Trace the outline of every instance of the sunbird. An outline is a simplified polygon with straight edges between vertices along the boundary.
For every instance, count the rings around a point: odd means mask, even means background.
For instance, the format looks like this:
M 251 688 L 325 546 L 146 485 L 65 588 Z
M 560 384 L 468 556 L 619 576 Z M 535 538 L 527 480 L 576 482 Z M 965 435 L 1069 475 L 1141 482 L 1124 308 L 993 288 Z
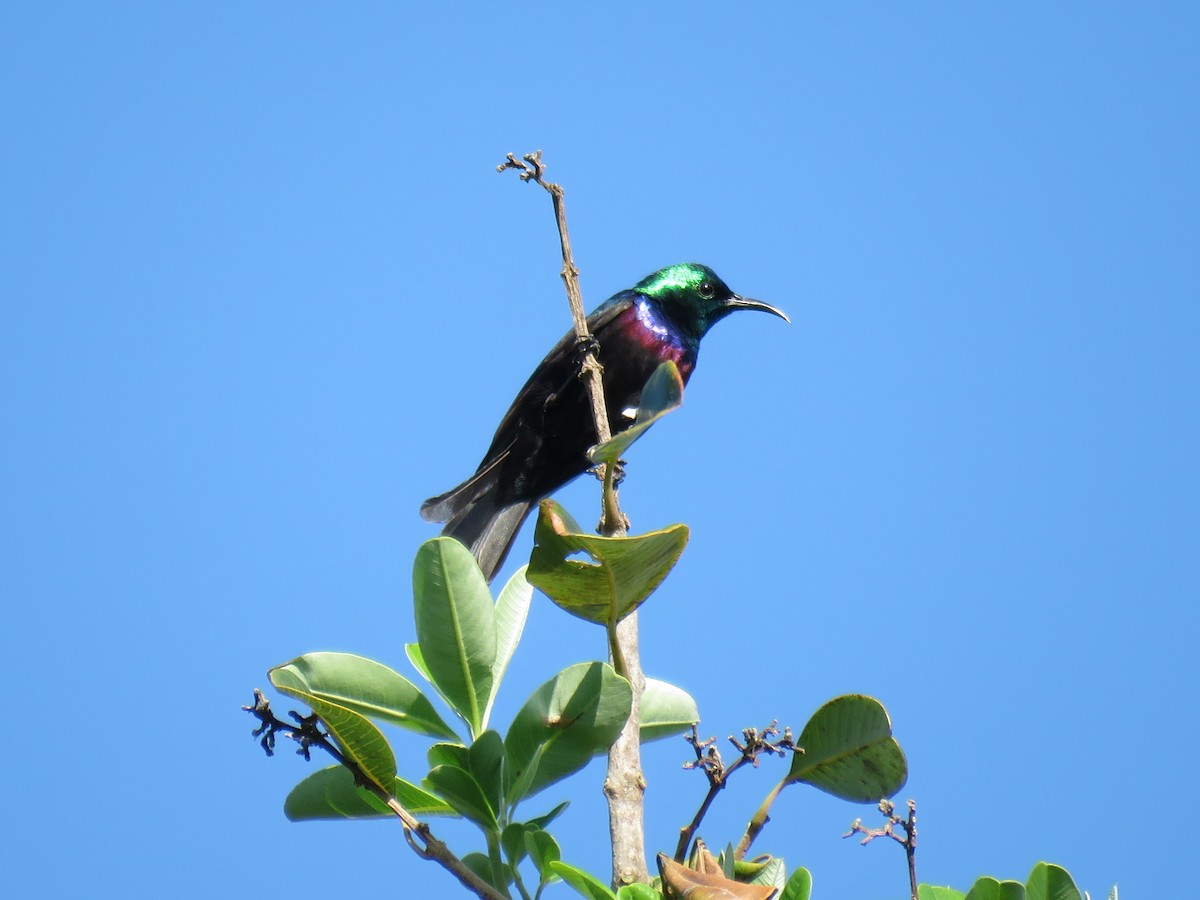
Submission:
M 426 521 L 446 523 L 442 534 L 457 539 L 471 550 L 489 582 L 501 566 L 532 506 L 592 467 L 586 452 L 598 441 L 587 388 L 579 376 L 581 355 L 575 333 L 569 332 L 549 351 L 512 402 L 474 475 L 456 487 L 423 503 L 420 514 Z M 760 310 L 790 321 L 783 311 L 762 301 L 738 296 L 707 266 L 689 262 L 661 269 L 606 300 L 587 319 L 589 332 L 597 344 L 610 429 L 614 435 L 633 425 L 642 389 L 653 372 L 665 361 L 674 361 L 685 384 L 694 370 L 701 340 L 715 323 L 737 310 Z

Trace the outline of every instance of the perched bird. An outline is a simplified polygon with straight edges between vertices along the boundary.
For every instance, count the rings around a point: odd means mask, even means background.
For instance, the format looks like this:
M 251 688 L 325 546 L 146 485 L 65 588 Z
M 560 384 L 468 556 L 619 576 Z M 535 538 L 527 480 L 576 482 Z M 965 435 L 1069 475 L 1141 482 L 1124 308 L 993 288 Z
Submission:
M 502 564 L 532 506 L 590 468 L 586 451 L 598 441 L 586 387 L 581 379 L 576 337 L 572 331 L 562 338 L 533 372 L 500 423 L 488 450 L 473 477 L 446 493 L 425 501 L 420 512 L 427 521 L 446 523 L 443 534 L 457 539 L 472 551 L 489 582 Z M 738 309 L 762 310 L 788 320 L 782 311 L 766 303 L 737 295 L 709 268 L 699 264 L 679 264 L 658 271 L 608 299 L 587 318 L 589 331 L 598 345 L 610 429 L 614 435 L 630 426 L 645 382 L 662 362 L 674 360 L 685 383 L 694 370 L 701 340 L 716 322 Z

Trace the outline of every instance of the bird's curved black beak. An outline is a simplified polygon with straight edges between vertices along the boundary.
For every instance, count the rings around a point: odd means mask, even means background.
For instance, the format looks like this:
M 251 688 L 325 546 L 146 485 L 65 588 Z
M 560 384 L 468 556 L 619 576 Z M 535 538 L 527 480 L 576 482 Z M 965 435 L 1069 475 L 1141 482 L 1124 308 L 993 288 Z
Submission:
M 750 309 L 764 311 L 779 317 L 790 324 L 790 318 L 780 309 L 765 302 L 750 298 L 746 298 L 733 294 L 725 301 L 724 306 L 730 310 Z

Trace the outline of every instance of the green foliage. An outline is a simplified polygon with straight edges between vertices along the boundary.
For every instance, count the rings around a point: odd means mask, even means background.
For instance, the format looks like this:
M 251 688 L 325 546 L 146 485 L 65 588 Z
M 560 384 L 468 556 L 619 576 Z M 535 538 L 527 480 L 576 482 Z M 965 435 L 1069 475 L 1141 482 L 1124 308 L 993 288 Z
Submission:
M 270 670 L 271 681 L 280 691 L 309 705 L 361 776 L 418 816 L 457 816 L 473 823 L 483 834 L 486 851 L 464 855 L 463 862 L 505 894 L 525 864 L 535 873 L 538 892 L 560 879 L 585 896 L 637 900 L 662 896 L 646 885 L 629 885 L 616 892 L 563 861 L 559 845 L 547 828 L 566 806 L 564 802 L 541 816 L 518 818 L 520 804 L 574 773 L 611 746 L 628 717 L 633 698 L 630 683 L 604 662 L 580 662 L 553 676 L 528 696 L 504 734 L 488 726 L 495 699 L 524 627 L 535 581 L 571 613 L 608 625 L 643 602 L 676 562 L 688 537 L 683 525 L 631 539 L 586 536 L 558 504 L 544 503 L 533 564 L 510 579 L 495 601 L 472 555 L 456 541 L 439 538 L 422 545 L 414 562 L 413 581 L 417 641 L 405 647 L 410 662 L 467 730 L 463 740 L 416 685 L 382 663 L 345 653 L 310 653 Z M 839 697 L 816 712 L 799 739 L 807 752 L 796 755 L 784 783 L 806 782 L 842 797 L 878 799 L 900 789 L 907 771 L 884 709 L 870 697 Z M 337 765 L 308 776 L 288 796 L 284 810 L 290 819 L 375 818 L 391 814 L 385 801 L 356 783 L 352 771 Z M 683 689 L 649 678 L 641 699 L 641 736 L 646 741 L 680 734 L 700 719 L 696 703 Z M 734 863 L 731 849 L 725 856 L 730 873 L 755 892 L 771 886 L 788 900 L 807 900 L 812 880 L 803 868 L 788 876 L 782 859 Z M 417 783 L 398 776 L 393 752 L 376 723 L 396 726 L 434 740 L 427 749 L 428 770 Z M 596 562 L 584 563 L 567 558 L 582 549 Z
M 486 714 L 493 689 L 497 659 L 497 637 L 495 608 L 485 578 L 468 550 L 452 538 L 437 538 L 425 543 L 418 552 L 413 571 L 414 608 L 419 649 L 425 672 L 454 710 L 468 726 L 472 736 L 482 733 L 486 726 Z
M 305 657 L 271 670 L 268 674 L 272 683 L 278 690 L 307 704 L 325 725 L 347 758 L 356 765 L 362 775 L 384 790 L 390 790 L 397 773 L 395 758 L 389 745 L 380 730 L 368 719 L 344 705 L 327 700 L 317 686 L 310 683 L 308 676 L 312 669 Z
M 603 537 L 585 533 L 561 505 L 552 500 L 542 500 L 535 532 L 535 544 L 528 570 L 529 580 L 563 610 L 584 620 L 603 625 L 617 622 L 634 610 L 653 592 L 675 565 L 687 542 L 690 533 L 685 525 L 678 525 L 642 535 L 623 537 Z M 592 561 L 584 561 L 571 558 L 582 550 Z
M 524 627 L 533 592 L 523 569 L 506 584 L 495 601 L 472 555 L 457 542 L 439 537 L 421 546 L 414 563 L 413 586 L 417 641 L 405 647 L 410 662 L 466 728 L 465 740 L 441 717 L 422 689 L 382 663 L 345 653 L 310 653 L 270 670 L 276 689 L 309 705 L 361 777 L 418 816 L 457 816 L 474 823 L 483 833 L 486 852 L 465 854 L 463 862 L 500 891 L 507 892 L 526 860 L 536 874 L 539 891 L 560 878 L 561 850 L 547 828 L 568 804 L 522 821 L 517 808 L 535 794 L 564 779 L 607 750 L 627 721 L 632 703 L 631 685 L 604 662 L 586 662 L 571 666 L 549 679 L 525 701 L 504 734 L 487 726 L 495 699 Z M 352 770 L 336 765 L 308 776 L 287 796 L 284 813 L 293 820 L 376 818 L 393 814 L 383 799 L 356 782 Z M 644 697 L 642 736 L 648 740 L 679 734 L 699 718 L 694 700 L 677 687 L 650 678 Z M 397 776 L 394 754 L 377 723 L 396 726 L 434 740 L 426 754 L 429 767 L 418 784 Z M 624 554 L 614 551 L 619 566 Z
M 1025 888 L 1020 882 L 1012 881 L 1002 881 L 985 876 L 978 879 L 966 896 L 973 900 L 1025 900 Z
M 389 817 L 393 815 L 384 802 L 372 793 L 355 786 L 352 772 L 344 766 L 336 765 L 318 771 L 304 779 L 289 793 L 284 806 L 285 815 L 292 821 L 323 819 Z M 456 815 L 454 808 L 441 798 L 397 776 L 391 793 L 407 809 L 417 817 Z
M 617 895 L 604 884 L 589 873 L 560 861 L 554 861 L 549 864 L 549 869 L 582 896 L 591 900 L 616 900 Z
M 272 670 L 271 677 L 277 688 L 286 692 L 295 691 L 294 696 L 305 694 L 364 716 L 392 724 L 433 737 L 454 737 L 454 733 L 416 686 L 389 667 L 369 659 L 346 653 L 318 652 L 305 655 Z
M 804 752 L 794 755 L 787 781 L 805 782 L 837 797 L 855 802 L 874 802 L 897 793 L 907 781 L 907 763 L 898 742 L 892 737 L 890 717 L 878 700 L 862 695 L 844 695 L 824 704 L 806 724 L 797 742 Z
M 567 804 L 531 818 L 518 818 L 520 804 L 571 775 L 612 744 L 628 717 L 633 695 L 629 683 L 604 662 L 583 662 L 564 669 L 532 692 L 503 734 L 487 724 L 508 665 L 519 642 L 531 602 L 533 580 L 565 593 L 555 601 L 575 614 L 604 624 L 641 604 L 674 564 L 686 541 L 686 529 L 669 529 L 639 538 L 605 539 L 581 534 L 566 512 L 549 502 L 539 523 L 541 570 L 528 581 L 522 569 L 494 600 L 472 555 L 456 542 L 439 538 L 422 545 L 414 565 L 414 606 L 418 641 L 405 647 L 411 662 L 468 730 L 464 741 L 416 685 L 382 663 L 345 653 L 309 653 L 269 671 L 276 689 L 307 704 L 363 778 L 417 816 L 459 816 L 475 824 L 483 834 L 486 852 L 467 853 L 462 862 L 502 893 L 534 883 L 536 895 L 560 880 L 584 897 L 602 900 L 653 900 L 663 895 L 651 885 L 628 885 L 615 892 L 594 877 L 564 862 L 559 844 L 547 829 Z M 846 695 L 823 704 L 802 728 L 788 772 L 760 810 L 763 817 L 781 787 L 802 782 L 852 802 L 873 802 L 896 794 L 907 780 L 907 764 L 883 705 L 868 696 Z M 333 766 L 307 776 L 286 798 L 285 813 L 291 820 L 378 818 L 393 815 L 386 802 L 359 784 L 346 766 Z M 966 895 L 947 887 L 920 885 L 919 900 L 1083 900 L 1067 871 L 1040 862 L 1024 884 L 981 877 Z M 730 887 L 697 887 L 729 896 L 763 896 L 773 889 L 777 900 L 810 900 L 813 880 L 804 867 L 788 873 L 781 857 L 735 862 L 731 848 L 721 855 Z M 694 699 L 674 685 L 648 678 L 641 702 L 641 734 L 644 741 L 680 734 L 700 719 Z M 392 749 L 376 723 L 395 726 L 433 740 L 427 751 L 428 770 L 417 784 L 398 775 Z M 566 558 L 581 548 L 597 562 L 582 563 Z M 517 880 L 524 865 L 534 878 Z
M 606 751 L 616 738 L 628 718 L 632 703 L 632 691 L 628 682 L 606 664 L 594 662 L 577 664 L 565 670 L 537 689 L 516 715 L 505 740 L 505 749 L 511 780 L 508 799 L 514 803 L 539 791 L 583 767 L 593 756 Z
M 700 721 L 699 711 L 693 698 L 679 687 L 656 679 L 647 678 L 644 691 L 640 700 L 640 736 L 643 743 L 663 738 L 676 736 L 684 732 L 692 725 Z
M 806 868 L 800 867 L 792 872 L 777 900 L 810 900 L 812 888 L 812 876 Z
M 518 808 L 534 795 L 572 775 L 610 747 L 628 720 L 634 697 L 630 682 L 605 662 L 581 662 L 555 674 L 529 696 L 503 734 L 489 725 L 498 692 L 523 631 L 535 585 L 565 612 L 610 629 L 648 599 L 676 564 L 690 536 L 684 524 L 629 538 L 599 537 L 584 531 L 559 503 L 541 501 L 531 562 L 508 582 L 495 600 L 473 555 L 455 540 L 439 537 L 421 545 L 412 568 L 416 642 L 404 646 L 408 660 L 466 729 L 465 737 L 448 724 L 420 688 L 384 664 L 347 653 L 311 652 L 270 670 L 270 681 L 281 692 L 308 705 L 336 744 L 346 762 L 306 776 L 288 795 L 283 809 L 290 820 L 379 818 L 393 815 L 397 803 L 414 816 L 457 816 L 474 824 L 483 834 L 485 852 L 465 853 L 460 861 L 501 895 L 537 900 L 547 887 L 561 880 L 588 900 L 660 900 L 664 897 L 811 900 L 812 877 L 805 867 L 789 872 L 780 856 L 739 859 L 730 844 L 717 862 L 707 850 L 697 850 L 692 869 L 659 853 L 660 880 L 613 889 L 563 860 L 560 846 L 548 828 L 568 805 L 564 801 L 541 815 L 519 819 Z M 758 753 L 795 749 L 788 772 L 762 803 L 738 847 L 742 854 L 766 824 L 771 804 L 784 787 L 801 782 L 851 802 L 874 802 L 893 796 L 907 782 L 907 763 L 883 706 L 871 697 L 846 694 L 819 707 L 792 745 L 773 728 L 748 739 L 743 758 L 727 770 L 716 755 L 701 760 L 716 790 L 725 787 L 724 775 L 746 762 L 758 765 Z M 966 895 L 948 887 L 919 885 L 918 900 L 1083 900 L 1070 875 L 1060 867 L 1038 862 L 1025 884 L 980 877 Z M 683 381 L 674 363 L 663 363 L 644 386 L 634 426 L 588 452 L 592 462 L 613 465 L 653 423 L 682 404 Z M 679 734 L 700 721 L 696 703 L 682 688 L 649 678 L 640 699 L 640 736 L 643 742 Z M 418 784 L 399 776 L 393 750 L 376 722 L 433 739 L 426 752 L 428 769 Z M 269 754 L 279 721 L 260 715 L 268 734 L 261 741 Z M 306 719 L 303 741 L 320 744 L 324 739 Z M 611 479 L 606 481 L 606 502 L 612 499 Z
M 1084 895 L 1075 884 L 1069 873 L 1063 867 L 1039 861 L 1033 868 L 1024 885 L 1016 881 L 1002 881 L 986 876 L 978 879 L 966 895 L 949 887 L 939 887 L 923 884 L 919 887 L 918 900 L 1083 900 Z

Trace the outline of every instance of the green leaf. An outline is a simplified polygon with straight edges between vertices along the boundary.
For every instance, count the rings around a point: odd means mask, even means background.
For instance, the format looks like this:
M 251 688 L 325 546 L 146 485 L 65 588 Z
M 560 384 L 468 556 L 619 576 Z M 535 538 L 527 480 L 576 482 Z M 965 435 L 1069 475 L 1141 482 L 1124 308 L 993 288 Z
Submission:
M 526 850 L 539 874 L 541 883 L 546 884 L 558 877 L 551 868 L 551 863 L 561 861 L 561 852 L 557 843 L 549 833 L 538 829 L 530 829 L 525 832 L 524 838 Z
M 918 888 L 918 900 L 964 900 L 964 895 L 960 892 L 948 887 L 944 887 L 921 884 Z
M 1017 881 L 1006 881 L 1002 882 L 994 878 L 985 876 L 979 878 L 968 892 L 964 900 L 1025 900 L 1025 887 Z
M 499 734 L 493 730 L 487 730 L 472 745 L 468 753 L 468 767 L 473 777 L 482 790 L 492 811 L 498 816 L 504 804 L 505 787 L 504 780 L 504 762 L 505 750 L 503 740 Z
M 519 865 L 526 855 L 525 840 L 525 833 L 534 831 L 542 830 L 562 813 L 569 805 L 569 801 L 564 801 L 542 816 L 532 818 L 525 822 L 514 822 L 505 827 L 501 836 L 501 846 L 505 854 L 506 859 L 514 866 Z
M 585 534 L 560 504 L 548 498 L 540 503 L 535 535 L 535 545 L 527 571 L 529 581 L 549 596 L 554 603 L 572 615 L 602 625 L 622 619 L 640 605 L 658 586 L 674 566 L 687 543 L 689 532 L 685 525 L 675 525 L 663 530 L 640 535 L 617 538 Z M 590 562 L 569 558 L 581 551 L 591 558 Z
M 1026 883 L 1026 900 L 1082 900 L 1082 895 L 1068 872 L 1060 866 L 1039 862 L 1034 866 Z
M 499 827 L 494 810 L 490 806 L 482 788 L 470 772 L 457 766 L 441 765 L 432 769 L 423 781 L 424 785 L 446 801 L 460 814 L 487 831 L 499 833 Z
M 525 833 L 537 829 L 528 823 L 515 822 L 505 826 L 501 834 L 500 843 L 505 857 L 512 866 L 517 867 L 527 854 L 525 842 Z
M 778 900 L 810 900 L 812 885 L 812 875 L 805 867 L 800 867 L 791 873 Z
M 345 766 L 335 765 L 318 771 L 301 781 L 289 794 L 285 801 L 284 812 L 289 820 L 345 819 L 389 817 L 395 815 L 383 801 L 370 791 L 356 786 L 350 771 Z M 408 811 L 419 817 L 457 815 L 454 809 L 442 800 L 401 778 L 396 777 L 392 794 Z
M 616 900 L 616 896 L 609 888 L 587 872 L 559 861 L 549 863 L 549 869 L 588 900 Z
M 658 891 L 646 884 L 635 882 L 621 887 L 618 891 L 616 895 L 617 900 L 663 900 L 663 895 Z
M 414 608 L 420 654 L 434 684 L 470 728 L 472 737 L 481 734 L 486 726 L 486 712 L 493 681 L 493 668 L 497 657 L 495 608 L 484 577 L 472 555 L 461 543 L 449 538 L 435 538 L 421 545 L 413 568 Z
M 532 598 L 533 589 L 525 576 L 527 567 L 523 566 L 510 579 L 502 590 L 495 604 L 496 654 L 493 664 L 492 682 L 485 712 L 485 721 L 489 716 L 506 670 L 522 634 Z
M 796 743 L 805 750 L 793 756 L 787 781 L 808 783 L 837 797 L 856 802 L 874 802 L 893 795 L 902 788 L 907 779 L 907 763 L 898 743 L 891 737 L 891 722 L 884 707 L 875 699 L 862 695 L 846 695 L 830 701 L 818 709 L 806 725 Z
M 506 761 L 513 782 L 508 799 L 512 805 L 580 769 L 595 755 L 606 751 L 617 737 L 629 715 L 633 695 L 629 683 L 606 664 L 593 662 L 574 665 L 564 670 L 536 690 L 517 713 L 505 739 Z
M 358 766 L 363 775 L 385 791 L 391 791 L 396 776 L 396 765 L 393 753 L 382 733 L 369 719 L 343 706 L 325 699 L 312 690 L 305 677 L 306 667 L 295 665 L 299 660 L 269 670 L 268 677 L 278 690 L 307 704 L 320 718 L 347 758 Z
M 643 743 L 680 734 L 686 731 L 700 719 L 697 706 L 693 698 L 683 689 L 661 680 L 647 678 L 644 691 L 640 700 L 640 738 Z
M 470 768 L 468 748 L 458 743 L 439 742 L 430 746 L 426 752 L 427 761 L 430 768 L 440 765 L 453 765 L 466 769 Z
M 683 380 L 674 361 L 666 361 L 659 366 L 648 380 L 642 390 L 634 424 L 605 442 L 590 449 L 588 454 L 591 463 L 616 462 L 628 449 L 656 421 L 682 404 L 684 387 Z
M 741 868 L 745 862 L 735 860 L 734 865 L 735 879 L 746 883 L 770 885 L 779 888 L 783 888 L 787 877 L 785 862 L 781 857 L 773 857 L 761 863 L 751 863 L 754 869 L 745 871 Z
M 463 856 L 462 860 L 467 867 L 481 879 L 507 896 L 507 887 L 514 880 L 512 869 L 501 861 L 495 865 L 488 855 L 477 852 L 471 852 Z
M 297 683 L 302 683 L 307 693 L 369 718 L 385 721 L 432 737 L 455 737 L 454 732 L 442 719 L 422 692 L 403 676 L 381 663 L 353 654 L 334 652 L 316 652 L 303 655 L 276 669 L 292 669 Z
M 543 829 L 560 815 L 570 805 L 570 801 L 563 801 L 543 816 L 532 818 L 528 820 L 528 824 L 536 826 Z
M 426 681 L 433 685 L 433 680 L 425 663 L 418 643 L 406 643 L 404 647 L 406 655 L 410 662 Z

